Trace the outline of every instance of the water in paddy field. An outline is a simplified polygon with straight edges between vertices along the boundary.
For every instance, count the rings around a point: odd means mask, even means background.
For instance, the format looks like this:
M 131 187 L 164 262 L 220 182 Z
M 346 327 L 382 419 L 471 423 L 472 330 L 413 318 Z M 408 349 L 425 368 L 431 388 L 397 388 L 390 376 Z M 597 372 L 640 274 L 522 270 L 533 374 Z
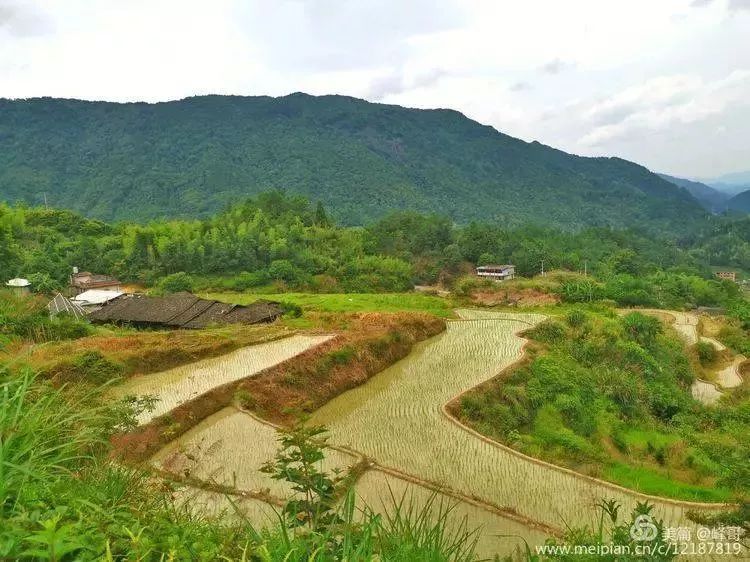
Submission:
M 489 311 L 460 311 L 463 320 L 450 322 L 446 332 L 414 347 L 411 354 L 362 385 L 339 396 L 314 413 L 309 423 L 326 425 L 330 430 L 331 444 L 346 447 L 351 453 L 328 449 L 323 470 L 346 469 L 366 456 L 408 477 L 402 479 L 377 468 L 366 471 L 354 486 L 360 506 L 367 505 L 379 513 L 392 507 L 392 494 L 398 497 L 407 493 L 417 501 L 426 501 L 434 493 L 427 484 L 448 489 L 491 507 L 508 508 L 522 517 L 507 516 L 447 494 L 438 494 L 437 501 L 453 505 L 452 521 L 465 519 L 469 528 L 481 527 L 480 555 L 509 554 L 520 544 L 518 536 L 533 544 L 540 544 L 546 536 L 532 521 L 559 528 L 569 525 L 591 524 L 594 520 L 593 503 L 603 498 L 619 500 L 627 513 L 643 495 L 618 489 L 530 459 L 489 442 L 455 424 L 443 411 L 443 405 L 459 394 L 491 378 L 520 357 L 523 340 L 514 334 L 544 319 L 540 315 L 498 313 Z M 290 486 L 258 471 L 261 465 L 274 457 L 279 445 L 275 428 L 229 406 L 209 417 L 155 455 L 151 461 L 160 469 L 206 482 L 231 486 L 240 491 L 258 492 L 280 499 L 290 497 Z M 153 376 L 163 390 L 194 385 L 197 373 L 218 373 L 225 369 L 229 375 L 212 375 L 211 384 L 248 372 L 248 361 L 278 362 L 279 358 L 294 355 L 314 344 L 312 340 L 286 339 L 270 344 L 260 344 L 208 362 L 201 362 Z M 273 509 L 252 498 L 222 499 L 223 495 L 191 489 L 191 506 L 211 512 L 234 510 L 234 502 L 255 523 L 265 523 Z M 667 526 L 693 526 L 685 519 L 685 512 L 696 507 L 654 498 L 656 516 L 664 519 Z M 410 477 L 426 485 L 411 483 Z M 142 393 L 144 386 L 130 392 Z
M 450 488 L 462 494 L 499 506 L 510 507 L 520 514 L 553 527 L 587 524 L 594 522 L 593 503 L 602 498 L 613 498 L 621 502 L 628 513 L 643 496 L 577 476 L 569 472 L 536 462 L 484 440 L 453 423 L 442 411 L 442 406 L 457 395 L 491 378 L 519 357 L 523 340 L 513 334 L 541 320 L 538 314 L 510 314 L 469 310 L 460 312 L 464 321 L 450 322 L 446 332 L 415 347 L 410 355 L 361 386 L 339 396 L 314 413 L 309 423 L 325 425 L 331 430 L 331 443 L 345 446 L 375 459 L 377 463 Z M 679 502 L 655 499 L 655 516 L 664 519 L 667 525 L 692 525 L 685 517 L 687 510 L 696 508 Z
M 267 491 L 277 498 L 286 498 L 293 494 L 288 482 L 275 480 L 259 470 L 264 463 L 273 459 L 279 447 L 278 434 L 274 428 L 232 407 L 227 407 L 206 419 L 158 452 L 152 459 L 152 463 L 163 470 L 246 491 Z M 356 463 L 360 458 L 335 450 L 328 450 L 321 467 L 324 471 L 344 470 Z
M 522 550 L 524 540 L 531 544 L 543 544 L 548 535 L 542 531 L 531 528 L 522 523 L 470 503 L 439 494 L 428 488 L 404 480 L 375 469 L 367 472 L 358 480 L 355 488 L 358 508 L 366 508 L 378 513 L 393 513 L 395 504 L 402 504 L 407 510 L 411 507 L 418 513 L 424 505 L 429 505 L 436 520 L 442 510 L 449 510 L 448 523 L 448 532 L 455 533 L 463 531 L 477 531 L 476 553 L 481 558 L 491 558 L 496 554 L 504 556 L 513 554 Z
M 313 336 L 296 335 L 282 339 L 243 348 L 222 356 L 203 360 L 158 373 L 132 377 L 113 390 L 115 397 L 152 395 L 158 398 L 153 411 L 142 413 L 138 419 L 139 424 L 145 424 L 153 419 L 170 411 L 179 405 L 224 384 L 244 378 L 262 371 L 303 352 L 330 339 L 330 335 Z

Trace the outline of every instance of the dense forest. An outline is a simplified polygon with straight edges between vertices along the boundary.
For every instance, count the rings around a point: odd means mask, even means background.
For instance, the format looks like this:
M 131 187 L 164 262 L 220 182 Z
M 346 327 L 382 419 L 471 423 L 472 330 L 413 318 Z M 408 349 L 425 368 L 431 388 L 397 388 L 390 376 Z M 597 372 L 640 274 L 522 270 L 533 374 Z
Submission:
M 689 193 L 640 166 L 618 158 L 585 158 L 510 137 L 450 110 L 422 110 L 376 104 L 348 97 L 295 94 L 283 97 L 205 96 L 158 104 L 135 103 L 125 104 L 54 99 L 0 100 L 0 200 L 41 204 L 45 196 L 52 207 L 73 209 L 89 217 L 107 220 L 137 220 L 208 217 L 233 202 L 278 187 L 323 202 L 340 224 L 364 225 L 394 209 L 409 209 L 424 213 L 441 212 L 460 225 L 475 220 L 511 227 L 534 223 L 574 230 L 589 226 L 621 228 L 640 227 L 652 232 L 683 232 L 708 214 Z
M 667 306 L 718 305 L 738 294 L 735 284 L 713 281 L 709 263 L 750 269 L 750 219 L 716 221 L 711 227 L 678 241 L 656 238 L 630 230 L 591 228 L 575 232 L 530 226 L 513 228 L 479 222 L 457 227 L 448 217 L 396 211 L 364 227 L 338 227 L 321 204 L 313 204 L 303 197 L 272 191 L 244 201 L 208 219 L 109 224 L 81 217 L 68 210 L 0 206 L 0 269 L 9 278 L 16 275 L 30 278 L 38 291 L 50 291 L 65 285 L 73 266 L 96 272 L 114 274 L 124 281 L 172 289 L 299 290 L 318 292 L 372 292 L 409 290 L 416 284 L 441 285 L 461 292 L 475 264 L 513 263 L 519 276 L 534 277 L 543 267 L 580 273 L 559 287 L 565 300 L 610 299 L 624 305 Z

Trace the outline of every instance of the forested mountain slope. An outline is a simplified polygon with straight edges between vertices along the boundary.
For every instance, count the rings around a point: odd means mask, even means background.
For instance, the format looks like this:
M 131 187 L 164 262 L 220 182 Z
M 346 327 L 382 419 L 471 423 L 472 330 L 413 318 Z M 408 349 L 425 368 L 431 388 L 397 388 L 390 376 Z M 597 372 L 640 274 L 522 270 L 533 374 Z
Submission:
M 730 210 L 742 213 L 750 213 L 750 190 L 746 190 L 735 195 L 729 199 L 727 205 Z
M 706 214 L 688 193 L 636 164 L 617 158 L 585 158 L 507 136 L 451 110 L 421 110 L 376 104 L 348 97 L 295 94 L 280 98 L 260 97 L 207 96 L 157 104 L 92 102 L 44 98 L 28 100 L 0 100 L 0 200 L 41 203 L 45 192 L 50 205 L 72 209 L 106 220 L 207 215 L 239 198 L 277 187 L 322 201 L 337 219 L 349 224 L 361 224 L 394 208 L 445 213 L 461 224 L 475 219 L 510 224 L 533 222 L 573 228 L 589 225 L 620 227 L 638 225 L 654 230 L 676 231 Z
M 727 207 L 727 201 L 731 196 L 712 187 L 703 183 L 695 181 L 662 174 L 657 174 L 662 178 L 680 187 L 684 188 L 709 211 L 715 213 L 726 211 Z

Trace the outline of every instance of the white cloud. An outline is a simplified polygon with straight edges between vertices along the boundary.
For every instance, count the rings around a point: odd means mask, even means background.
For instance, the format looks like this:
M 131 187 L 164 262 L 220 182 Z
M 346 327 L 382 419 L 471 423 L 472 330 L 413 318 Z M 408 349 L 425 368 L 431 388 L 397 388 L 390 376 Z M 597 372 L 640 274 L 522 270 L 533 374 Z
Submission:
M 706 82 L 697 76 L 670 76 L 654 78 L 642 84 L 634 86 L 596 104 L 583 115 L 588 121 L 594 123 L 594 128 L 580 139 L 579 144 L 586 146 L 600 146 L 610 141 L 661 130 L 678 123 L 686 124 L 704 120 L 711 116 L 722 114 L 735 104 L 750 104 L 750 70 L 736 70 L 726 77 L 712 82 Z
M 711 150 L 695 151 L 686 166 L 691 174 L 710 175 L 748 164 L 737 144 L 747 85 L 742 69 L 750 69 L 750 11 L 743 9 L 750 0 L 638 0 L 602 2 L 598 0 L 495 2 L 483 0 L 235 0 L 0 0 L 0 97 L 56 96 L 91 99 L 160 101 L 204 93 L 280 95 L 302 90 L 313 94 L 336 93 L 416 107 L 450 107 L 512 135 L 587 154 L 616 154 L 660 168 L 679 165 L 693 136 L 711 123 Z M 671 135 L 667 150 L 641 136 Z M 715 134 L 719 120 L 728 121 L 726 134 Z

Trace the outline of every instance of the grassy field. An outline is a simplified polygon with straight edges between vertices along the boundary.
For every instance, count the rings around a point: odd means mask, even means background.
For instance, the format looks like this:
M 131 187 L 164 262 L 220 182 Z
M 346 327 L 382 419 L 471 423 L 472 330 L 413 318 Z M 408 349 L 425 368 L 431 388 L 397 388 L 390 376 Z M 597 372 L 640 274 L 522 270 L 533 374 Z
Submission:
M 204 293 L 201 297 L 239 304 L 246 304 L 262 299 L 284 301 L 298 305 L 306 312 L 310 311 L 329 312 L 389 312 L 412 311 L 426 312 L 444 318 L 453 317 L 453 303 L 450 299 L 419 293 L 345 293 L 323 294 L 299 293 L 270 293 L 266 294 L 225 292 L 227 293 Z

